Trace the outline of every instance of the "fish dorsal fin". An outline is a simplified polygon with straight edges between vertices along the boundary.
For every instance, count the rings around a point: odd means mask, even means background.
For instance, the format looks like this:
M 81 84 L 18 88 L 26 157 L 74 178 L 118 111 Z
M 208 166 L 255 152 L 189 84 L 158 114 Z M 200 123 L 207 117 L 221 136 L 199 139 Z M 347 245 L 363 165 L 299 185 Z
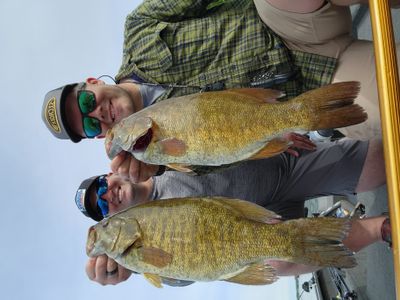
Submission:
M 287 140 L 283 138 L 275 138 L 266 143 L 266 145 L 262 148 L 255 154 L 249 158 L 247 159 L 251 160 L 258 159 L 262 159 L 274 156 L 284 152 L 285 151 L 293 144 L 292 142 Z
M 143 273 L 143 275 L 147 281 L 151 283 L 154 286 L 158 288 L 162 288 L 162 280 L 160 276 L 156 274 L 147 273 Z
M 166 166 L 174 170 L 181 172 L 186 173 L 190 175 L 196 175 L 194 171 L 191 169 L 191 165 L 181 164 L 175 163 L 171 163 Z
M 180 140 L 176 138 L 168 138 L 158 141 L 157 143 L 160 147 L 161 152 L 168 155 L 177 157 L 185 155 L 187 147 L 184 141 Z
M 266 209 L 256 204 L 251 202 L 238 199 L 232 199 L 221 197 L 215 197 L 213 198 L 226 205 L 248 219 L 262 223 L 273 224 L 279 223 L 281 216 L 272 211 Z
M 275 269 L 267 263 L 261 263 L 257 264 L 252 264 L 245 269 L 245 270 L 238 274 L 232 277 L 224 280 L 230 282 L 248 285 L 261 285 L 270 284 L 274 282 L 278 279 Z
M 140 255 L 143 262 L 150 264 L 156 267 L 161 268 L 165 267 L 172 262 L 172 255 L 164 250 L 153 247 L 141 247 L 138 249 L 139 255 Z
M 243 95 L 248 97 L 252 97 L 262 103 L 280 103 L 276 99 L 283 97 L 285 95 L 283 92 L 276 90 L 271 89 L 255 88 L 239 88 L 235 89 L 230 89 L 226 92 L 230 92 Z

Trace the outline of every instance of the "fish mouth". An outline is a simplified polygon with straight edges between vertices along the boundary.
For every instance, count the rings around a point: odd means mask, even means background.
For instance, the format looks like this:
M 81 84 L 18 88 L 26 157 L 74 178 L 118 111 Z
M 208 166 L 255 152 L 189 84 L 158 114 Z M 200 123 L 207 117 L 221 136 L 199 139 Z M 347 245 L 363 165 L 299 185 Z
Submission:
M 132 152 L 144 152 L 147 148 L 151 141 L 153 136 L 153 130 L 150 128 L 149 128 L 146 133 L 138 138 L 132 146 L 131 149 Z

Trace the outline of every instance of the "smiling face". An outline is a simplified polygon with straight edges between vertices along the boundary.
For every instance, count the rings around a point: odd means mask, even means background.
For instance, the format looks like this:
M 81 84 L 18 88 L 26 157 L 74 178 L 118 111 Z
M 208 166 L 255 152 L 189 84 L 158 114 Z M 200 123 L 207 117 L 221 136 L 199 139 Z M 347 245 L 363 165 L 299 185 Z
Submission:
M 104 137 L 107 130 L 124 118 L 134 113 L 135 109 L 134 101 L 132 95 L 122 88 L 117 85 L 107 85 L 102 81 L 94 79 L 88 79 L 84 88 L 84 89 L 93 93 L 96 103 L 96 105 L 93 111 L 87 114 L 87 116 L 93 117 L 99 120 L 101 125 L 101 132 L 98 137 Z M 68 95 L 66 99 L 66 112 L 67 120 L 72 130 L 77 134 L 83 137 L 86 137 L 83 128 L 81 111 L 79 110 L 77 96 L 78 91 L 76 87 Z
M 109 211 L 108 215 L 114 214 L 130 207 L 136 205 L 149 201 L 149 192 L 151 188 L 152 184 L 152 180 L 150 179 L 147 181 L 142 183 L 136 184 L 131 183 L 128 179 L 117 174 L 110 174 L 106 176 L 107 184 L 107 192 L 100 197 L 109 203 L 108 204 Z M 97 197 L 95 189 L 91 187 L 90 194 L 90 202 L 93 207 L 95 207 L 97 201 Z

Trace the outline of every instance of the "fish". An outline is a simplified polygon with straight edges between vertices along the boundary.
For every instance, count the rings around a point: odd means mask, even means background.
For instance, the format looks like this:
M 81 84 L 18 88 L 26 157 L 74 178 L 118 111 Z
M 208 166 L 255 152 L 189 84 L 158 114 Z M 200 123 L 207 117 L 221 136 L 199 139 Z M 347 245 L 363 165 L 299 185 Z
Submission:
M 136 159 L 148 164 L 165 165 L 172 169 L 183 172 L 191 172 L 194 166 L 218 166 L 227 165 L 246 160 L 267 158 L 285 152 L 293 143 L 284 138 L 284 134 L 296 131 L 309 131 L 349 126 L 365 121 L 367 116 L 362 107 L 354 103 L 354 99 L 359 94 L 360 82 L 352 81 L 331 84 L 306 92 L 291 100 L 282 102 L 277 101 L 283 94 L 276 90 L 253 88 L 245 88 L 193 94 L 164 100 L 137 112 L 122 120 L 106 132 L 105 146 L 107 154 L 111 160 L 122 151 L 130 152 Z
M 322 267 L 330 267 L 350 268 L 357 264 L 352 252 L 343 245 L 343 240 L 347 235 L 351 227 L 350 220 L 341 218 L 306 218 L 283 221 L 279 215 L 256 204 L 244 200 L 221 197 L 188 197 L 152 201 L 132 207 L 106 218 L 89 228 L 86 246 L 86 252 L 89 257 L 105 254 L 126 268 L 141 274 L 156 287 L 162 287 L 162 278 L 169 278 L 193 281 L 224 281 L 248 285 L 258 285 L 271 284 L 278 279 L 276 271 L 266 260 L 271 259 Z

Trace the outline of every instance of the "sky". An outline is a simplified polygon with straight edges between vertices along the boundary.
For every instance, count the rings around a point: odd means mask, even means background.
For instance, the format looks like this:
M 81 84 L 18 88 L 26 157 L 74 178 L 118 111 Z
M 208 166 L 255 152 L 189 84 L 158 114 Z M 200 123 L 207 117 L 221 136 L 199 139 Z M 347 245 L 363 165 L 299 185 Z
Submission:
M 82 179 L 109 171 L 109 163 L 101 140 L 84 141 L 78 144 L 55 139 L 49 132 L 41 120 L 41 110 L 45 93 L 64 84 L 83 80 L 89 77 L 97 77 L 104 74 L 115 75 L 120 65 L 122 54 L 123 28 L 126 15 L 138 5 L 139 1 L 73 0 L 66 1 L 50 0 L 0 0 L 0 38 L 1 110 L 0 127 L 3 135 L 0 150 L 1 189 L 2 193 L 0 227 L 1 238 L 0 249 L 0 291 L 2 299 L 13 300 L 109 299 L 113 297 L 131 299 L 213 299 L 295 299 L 295 285 L 293 277 L 281 279 L 273 285 L 261 287 L 249 287 L 221 282 L 197 283 L 185 288 L 166 287 L 159 289 L 152 286 L 141 276 L 133 276 L 125 282 L 114 286 L 102 286 L 89 280 L 84 270 L 86 260 L 85 247 L 87 231 L 93 222 L 82 215 L 75 206 L 74 199 L 75 192 Z

